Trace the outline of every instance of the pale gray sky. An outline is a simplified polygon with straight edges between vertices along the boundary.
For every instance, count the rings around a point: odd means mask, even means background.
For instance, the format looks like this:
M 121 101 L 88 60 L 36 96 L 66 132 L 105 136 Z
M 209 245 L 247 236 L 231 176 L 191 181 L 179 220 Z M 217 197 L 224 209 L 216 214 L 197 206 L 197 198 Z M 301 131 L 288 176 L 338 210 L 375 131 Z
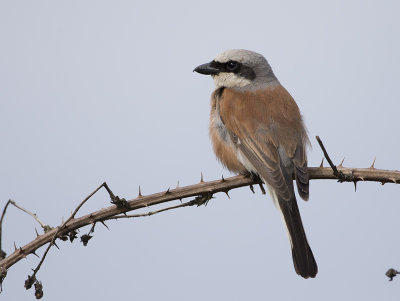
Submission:
M 10 198 L 35 211 L 45 222 L 54 226 L 66 218 L 80 201 L 103 181 L 107 181 L 116 194 L 128 198 L 136 197 L 139 184 L 146 195 L 175 186 L 178 180 L 182 186 L 197 183 L 202 171 L 207 181 L 230 175 L 214 158 L 208 136 L 209 97 L 214 87 L 211 79 L 191 72 L 195 66 L 209 61 L 218 53 L 229 48 L 245 48 L 264 54 L 282 83 L 296 100 L 304 116 L 313 146 L 308 158 L 311 166 L 319 165 L 323 155 L 313 137 L 320 135 L 333 159 L 338 163 L 346 156 L 345 166 L 368 167 L 376 156 L 376 168 L 400 169 L 399 113 L 400 45 L 399 1 L 158 1 L 20 1 L 2 0 L 0 4 L 0 142 L 0 200 L 3 205 Z M 88 246 L 59 242 L 60 250 L 52 249 L 37 277 L 44 283 L 44 300 L 265 300 L 269 299 L 348 300 L 374 300 L 397 298 L 400 278 L 389 283 L 384 274 L 389 267 L 399 268 L 400 186 L 360 183 L 355 194 L 353 184 L 339 184 L 334 181 L 311 181 L 310 202 L 299 204 L 307 234 L 319 266 L 317 279 L 304 280 L 294 273 L 289 245 L 281 219 L 270 198 L 243 188 L 230 192 L 231 200 L 221 194 L 206 207 L 182 209 L 140 219 L 109 222 L 110 231 L 99 225 Z M 35 221 L 11 207 L 3 225 L 3 247 L 10 254 L 14 247 L 24 245 L 35 237 Z M 25 278 L 39 261 L 31 256 L 11 268 L 3 286 L 2 300 L 34 300 L 33 292 L 23 288 Z M 109 205 L 106 193 L 101 192 L 84 207 L 81 214 Z

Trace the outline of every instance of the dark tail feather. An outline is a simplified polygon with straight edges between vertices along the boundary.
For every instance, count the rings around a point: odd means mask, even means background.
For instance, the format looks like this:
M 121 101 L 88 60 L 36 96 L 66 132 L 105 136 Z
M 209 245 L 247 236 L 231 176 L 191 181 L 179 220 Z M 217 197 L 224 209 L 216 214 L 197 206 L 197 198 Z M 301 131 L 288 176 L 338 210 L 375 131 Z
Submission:
M 281 210 L 289 233 L 292 246 L 292 253 L 293 261 L 296 273 L 305 278 L 314 278 L 318 272 L 318 268 L 314 257 L 311 249 L 309 245 L 305 234 L 296 200 L 295 196 L 293 194 L 293 198 L 289 201 L 283 200 L 279 200 L 279 205 Z

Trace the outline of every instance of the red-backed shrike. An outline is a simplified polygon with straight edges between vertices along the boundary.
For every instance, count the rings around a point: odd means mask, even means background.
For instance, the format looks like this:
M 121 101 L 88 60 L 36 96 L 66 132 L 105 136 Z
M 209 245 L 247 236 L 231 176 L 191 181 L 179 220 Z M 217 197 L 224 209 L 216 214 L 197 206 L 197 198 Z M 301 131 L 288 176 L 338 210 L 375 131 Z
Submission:
M 210 134 L 214 150 L 218 158 L 230 171 L 241 174 L 257 174 L 268 187 L 275 204 L 282 214 L 287 230 L 291 246 L 294 265 L 296 272 L 304 278 L 315 277 L 318 270 L 317 265 L 305 234 L 295 195 L 292 175 L 294 174 L 299 195 L 304 201 L 309 199 L 309 178 L 307 168 L 306 146 L 310 143 L 298 106 L 285 88 L 279 82 L 266 59 L 260 54 L 246 50 L 228 50 L 218 55 L 212 62 L 201 65 L 193 70 L 199 73 L 213 76 L 216 88 L 211 97 Z

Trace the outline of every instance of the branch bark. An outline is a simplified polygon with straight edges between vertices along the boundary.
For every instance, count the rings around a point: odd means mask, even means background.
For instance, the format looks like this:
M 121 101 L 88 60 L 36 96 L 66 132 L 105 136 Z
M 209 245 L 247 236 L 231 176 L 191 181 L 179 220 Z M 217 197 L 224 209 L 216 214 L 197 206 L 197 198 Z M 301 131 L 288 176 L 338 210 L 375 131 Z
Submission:
M 198 184 L 170 189 L 166 191 L 144 196 L 140 194 L 137 198 L 124 202 L 123 206 L 113 205 L 78 218 L 72 217 L 62 225 L 43 234 L 37 236 L 34 240 L 22 247 L 16 248 L 12 254 L 0 261 L 0 268 L 7 269 L 30 254 L 35 254 L 35 251 L 42 246 L 53 241 L 53 237 L 59 237 L 64 236 L 77 229 L 98 222 L 115 218 L 122 218 L 121 214 L 139 209 L 186 198 L 197 197 L 193 201 L 166 209 L 173 209 L 188 206 L 201 205 L 209 201 L 215 193 L 222 192 L 227 193 L 232 189 L 259 184 L 249 177 L 239 176 L 235 176 L 229 178 L 206 182 L 202 181 Z M 374 169 L 374 167 L 366 168 L 348 168 L 341 166 L 337 166 L 337 169 L 345 175 L 352 175 L 352 182 L 363 181 L 369 181 L 384 183 L 400 183 L 400 171 Z M 308 169 L 310 178 L 313 180 L 320 179 L 331 179 L 338 180 L 330 167 L 311 167 Z M 111 199 L 115 204 L 115 198 L 111 192 Z M 140 214 L 135 216 L 153 215 L 151 214 Z M 166 211 L 163 209 L 158 212 Z

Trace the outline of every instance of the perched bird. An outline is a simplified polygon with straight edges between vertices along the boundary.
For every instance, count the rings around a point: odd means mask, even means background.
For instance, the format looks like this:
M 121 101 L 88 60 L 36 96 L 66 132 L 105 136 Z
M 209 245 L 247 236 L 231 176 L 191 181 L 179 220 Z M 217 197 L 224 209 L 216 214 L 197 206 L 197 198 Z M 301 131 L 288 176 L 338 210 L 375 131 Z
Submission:
M 193 71 L 207 75 L 211 75 L 217 88 L 211 95 L 210 134 L 215 154 L 225 167 L 236 174 L 255 175 L 261 178 L 268 188 L 276 206 L 280 211 L 284 220 L 292 249 L 292 256 L 296 273 L 305 278 L 315 278 L 318 268 L 304 231 L 295 195 L 292 175 L 294 175 L 300 197 L 307 201 L 309 197 L 309 180 L 306 151 L 309 141 L 298 106 L 286 89 L 279 82 L 266 59 L 261 55 L 251 51 L 238 49 L 225 51 L 219 54 L 213 61 L 196 67 Z

